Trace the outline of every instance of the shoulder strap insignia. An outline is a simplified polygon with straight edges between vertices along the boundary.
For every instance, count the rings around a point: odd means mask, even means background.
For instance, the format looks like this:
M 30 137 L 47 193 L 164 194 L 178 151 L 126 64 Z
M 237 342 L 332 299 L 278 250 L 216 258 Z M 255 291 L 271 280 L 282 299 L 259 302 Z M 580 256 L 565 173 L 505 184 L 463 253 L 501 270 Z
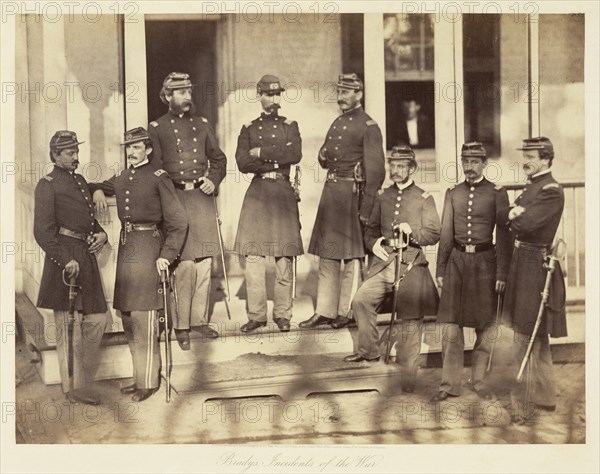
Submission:
M 366 125 L 369 126 L 373 125 L 377 125 L 377 122 L 376 121 L 371 119 L 371 120 L 366 121 Z
M 49 175 L 45 175 L 44 178 L 45 179 L 50 182 L 53 181 L 53 177 Z
M 450 191 L 454 190 L 456 188 L 456 184 L 451 185 L 448 189 Z
M 253 122 L 252 121 L 245 124 L 244 123 L 244 127 L 249 128 L 252 126 Z
M 560 189 L 560 185 L 558 183 L 554 182 L 555 183 L 550 183 L 545 185 L 542 189 L 554 189 L 552 188 Z
M 166 173 L 166 171 L 162 169 L 158 169 L 155 173 L 154 172 L 155 176 L 160 177 L 162 175 Z
M 499 191 L 503 189 L 503 186 L 501 185 L 495 185 L 495 190 Z
M 293 120 L 286 118 L 284 121 L 284 123 L 288 125 L 292 125 L 294 122 Z
M 384 189 L 379 189 L 378 191 L 378 195 L 382 195 L 384 193 Z
M 155 128 L 159 126 L 159 123 L 155 121 L 151 121 L 150 124 L 151 126 L 155 127 Z
M 432 195 L 429 192 L 425 191 L 421 194 L 421 196 L 423 199 L 427 199 L 427 198 Z
M 203 122 L 208 123 L 208 121 L 205 117 L 201 116 L 200 118 Z

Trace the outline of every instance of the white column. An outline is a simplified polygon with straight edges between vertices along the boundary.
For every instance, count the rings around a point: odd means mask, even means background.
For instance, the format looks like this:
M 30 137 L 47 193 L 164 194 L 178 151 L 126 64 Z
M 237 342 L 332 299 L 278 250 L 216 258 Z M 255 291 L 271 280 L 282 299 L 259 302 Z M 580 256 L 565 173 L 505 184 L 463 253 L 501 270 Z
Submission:
M 147 79 L 146 56 L 145 22 L 143 14 L 138 14 L 131 18 L 128 17 L 124 23 L 124 52 L 125 82 L 124 86 L 125 114 L 126 129 L 128 129 L 148 123 L 147 110 Z
M 67 72 L 65 46 L 65 34 L 63 17 L 55 22 L 43 22 L 42 30 L 43 46 L 43 83 L 41 87 L 48 85 L 55 84 L 61 86 L 65 83 L 67 76 Z M 45 101 L 42 95 L 40 99 L 44 107 L 44 115 L 45 143 L 48 144 L 50 139 L 56 131 L 67 128 L 67 100 Z M 30 49 L 27 54 L 35 54 Z
M 365 109 L 370 116 L 379 124 L 383 135 L 384 149 L 386 149 L 386 134 L 385 73 L 383 33 L 383 13 L 370 13 L 364 15 L 364 57 Z
M 441 192 L 446 187 L 458 181 L 460 149 L 464 141 L 464 115 L 463 58 L 462 23 L 460 19 L 443 16 L 435 23 L 434 40 L 434 62 L 436 162 L 439 167 Z
M 540 82 L 539 59 L 539 14 L 527 15 L 527 41 L 528 63 L 528 82 L 527 86 L 528 92 L 527 96 L 528 106 L 529 130 L 529 137 L 540 136 Z

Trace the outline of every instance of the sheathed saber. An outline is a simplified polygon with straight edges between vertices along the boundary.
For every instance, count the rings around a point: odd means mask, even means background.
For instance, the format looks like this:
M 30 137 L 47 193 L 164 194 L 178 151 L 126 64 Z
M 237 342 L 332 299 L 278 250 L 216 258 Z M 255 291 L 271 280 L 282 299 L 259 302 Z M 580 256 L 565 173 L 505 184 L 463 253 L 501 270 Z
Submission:
M 76 277 L 72 276 L 69 278 L 69 282 L 66 281 L 65 274 L 65 269 L 63 269 L 62 276 L 64 284 L 68 287 L 69 291 L 68 295 L 69 305 L 67 324 L 67 369 L 69 393 L 73 391 L 74 356 L 73 339 L 75 316 L 75 302 L 77 294 L 77 290 Z
M 517 381 L 521 382 L 525 368 L 528 362 L 544 313 L 549 297 L 551 280 L 556 267 L 557 261 L 563 258 L 566 250 L 566 243 L 561 239 L 559 239 L 553 249 L 552 254 L 548 257 L 549 261 L 547 265 L 547 273 L 544 288 L 541 294 L 542 298 L 533 330 L 529 342 L 528 346 L 517 376 Z
M 300 191 L 302 171 L 300 166 L 296 165 L 295 168 L 295 173 L 293 187 L 294 194 L 297 202 L 301 201 Z M 298 257 L 293 255 L 292 260 L 292 299 L 295 299 L 297 295 L 297 263 Z
M 407 266 L 404 272 L 400 274 L 403 252 L 403 248 L 408 246 L 409 238 L 410 240 L 409 234 L 406 234 L 400 231 L 399 228 L 394 226 L 393 230 L 395 238 L 391 241 L 394 252 L 396 250 L 395 263 L 395 274 L 393 288 L 393 303 L 388 333 L 385 356 L 384 359 L 385 364 L 388 364 L 391 350 L 392 332 L 395 321 L 397 317 L 397 306 L 399 286 L 414 264 L 419 254 L 418 252 Z
M 161 270 L 160 277 L 161 286 L 158 291 L 162 294 L 164 309 L 163 316 L 159 316 L 159 322 L 164 324 L 165 332 L 165 370 L 166 392 L 166 402 L 169 403 L 170 401 L 171 384 L 170 382 L 171 360 L 170 334 L 168 322 L 168 293 L 169 277 L 168 270 Z
M 231 315 L 229 306 L 230 296 L 230 291 L 226 267 L 225 260 L 225 252 L 222 235 L 221 228 L 222 221 L 221 221 L 216 200 L 216 196 L 213 192 L 213 200 L 215 212 L 215 216 L 217 225 L 218 237 L 222 265 L 224 278 L 226 287 L 226 292 L 224 301 L 225 303 L 228 319 L 231 320 Z

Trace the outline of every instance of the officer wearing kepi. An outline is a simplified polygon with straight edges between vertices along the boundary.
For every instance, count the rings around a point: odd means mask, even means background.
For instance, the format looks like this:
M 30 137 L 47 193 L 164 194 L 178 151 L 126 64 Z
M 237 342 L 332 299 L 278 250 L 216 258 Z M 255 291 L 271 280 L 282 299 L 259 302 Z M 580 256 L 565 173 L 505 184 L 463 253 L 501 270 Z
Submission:
M 107 322 L 107 308 L 96 256 L 107 241 L 107 235 L 98 222 L 88 184 L 83 176 L 74 172 L 78 166 L 79 141 L 74 131 L 56 131 L 50 141 L 50 157 L 55 166 L 53 170 L 39 181 L 35 190 L 34 235 L 36 241 L 45 253 L 44 266 L 37 303 L 38 307 L 54 310 L 57 335 L 56 344 L 63 390 L 69 401 L 96 405 L 100 403 L 99 397 L 89 387 L 97 371 L 100 345 Z M 73 390 L 69 390 L 67 359 L 68 350 L 67 327 L 69 304 L 69 289 L 62 281 L 69 281 L 74 276 L 78 287 L 75 303 L 76 317 L 73 329 Z
M 377 310 L 387 297 L 392 294 L 395 277 L 395 259 L 396 253 L 390 245 L 392 239 L 396 239 L 396 233 L 407 236 L 400 267 L 400 275 L 407 271 L 408 265 L 413 264 L 399 285 L 397 307 L 399 328 L 396 347 L 396 362 L 400 365 L 401 385 L 403 392 L 414 392 L 421 342 L 423 315 L 436 314 L 439 297 L 432 277 L 427 267 L 428 263 L 421 247 L 437 244 L 440 236 L 440 222 L 433 197 L 415 184 L 411 177 L 417 167 L 414 151 L 407 145 L 393 147 L 389 162 L 390 179 L 395 183 L 377 195 L 365 234 L 365 246 L 372 249 L 375 259 L 366 279 L 354 297 L 352 308 L 358 324 L 358 352 L 343 359 L 348 362 L 378 361 L 380 357 L 379 332 L 377 326 Z
M 361 282 L 361 260 L 365 255 L 362 226 L 366 224 L 372 210 L 375 197 L 385 178 L 385 161 L 381 131 L 377 124 L 364 110 L 361 104 L 363 96 L 363 83 L 355 73 L 340 75 L 337 85 L 338 103 L 343 113 L 330 126 L 318 156 L 319 165 L 328 171 L 309 247 L 309 253 L 319 256 L 319 272 L 317 306 L 314 316 L 298 325 L 303 328 L 311 328 L 327 324 L 337 330 L 350 324 L 350 304 Z M 357 167 L 362 171 L 356 173 Z
M 514 249 L 508 273 L 506 293 L 501 322 L 512 327 L 515 332 L 513 353 L 515 357 L 514 363 L 518 367 L 523 359 L 536 321 L 547 273 L 544 264 L 560 222 L 564 206 L 564 191 L 552 175 L 551 168 L 554 157 L 553 143 L 547 137 L 535 137 L 523 140 L 522 150 L 524 171 L 527 176 L 527 183 L 522 194 L 517 197 L 514 205 L 504 214 L 514 238 Z M 565 305 L 565 288 L 563 274 L 558 264 L 552 276 L 548 301 L 522 382 L 514 386 L 511 394 L 513 409 L 513 421 L 520 423 L 535 415 L 535 408 L 554 411 L 556 403 L 555 386 L 549 337 L 567 337 Z
M 292 259 L 303 253 L 297 199 L 290 181 L 290 166 L 300 162 L 302 155 L 301 139 L 297 122 L 278 115 L 281 93 L 284 89 L 275 75 L 264 75 L 257 84 L 257 93 L 263 109 L 261 116 L 244 125 L 240 131 L 236 153 L 236 160 L 241 173 L 253 173 L 254 177 L 246 193 L 242 207 L 235 247 L 238 252 L 246 258 L 245 272 L 248 300 L 248 322 L 241 327 L 241 331 L 249 332 L 267 324 L 267 299 L 265 283 L 265 270 L 266 258 L 274 259 L 276 267 L 273 319 L 281 331 L 289 331 L 292 312 Z
M 509 207 L 507 191 L 501 185 L 495 185 L 483 176 L 487 160 L 485 148 L 478 141 L 462 145 L 461 162 L 465 176 L 465 181 L 450 188 L 446 191 L 442 219 L 442 228 L 437 260 L 437 283 L 442 290 L 437 322 L 442 324 L 442 357 L 443 363 L 442 378 L 438 392 L 431 401 L 436 402 L 460 395 L 463 366 L 464 338 L 463 327 L 475 327 L 476 339 L 471 359 L 471 381 L 474 390 L 483 398 L 491 398 L 490 393 L 484 382 L 490 354 L 491 342 L 485 330 L 495 322 L 498 297 L 504 290 L 511 251 L 512 240 L 505 221 L 499 220 Z M 494 228 L 496 232 L 496 244 L 493 243 Z
M 219 254 L 219 242 L 214 195 L 226 173 L 226 157 L 219 147 L 215 133 L 206 118 L 196 115 L 192 98 L 192 83 L 188 74 L 173 72 L 165 78 L 160 94 L 161 100 L 169 106 L 169 111 L 157 120 L 150 123 L 149 132 L 154 148 L 152 163 L 155 169 L 165 169 L 172 180 L 178 197 L 186 210 L 189 226 L 186 242 L 174 275 L 177 305 L 174 317 L 174 328 L 179 345 L 184 350 L 190 350 L 189 330 L 191 326 L 199 326 L 202 336 L 208 338 L 218 338 L 218 333 L 208 326 L 208 308 L 211 278 L 212 257 Z
M 177 197 L 172 183 L 165 170 L 160 169 L 155 171 L 148 158 L 152 150 L 152 143 L 146 130 L 139 126 L 126 132 L 124 141 L 128 168 L 118 175 L 104 182 L 89 185 L 99 209 L 106 211 L 104 194 L 116 196 L 118 214 L 122 224 L 117 262 L 114 302 L 114 308 L 121 311 L 124 331 L 130 347 L 134 368 L 133 383 L 121 389 L 122 394 L 132 394 L 132 400 L 138 402 L 147 399 L 158 389 L 160 361 L 158 335 L 157 311 L 163 307 L 163 299 L 158 293 L 161 271 L 168 271 L 169 265 L 175 261 L 183 245 L 188 225 L 185 211 Z

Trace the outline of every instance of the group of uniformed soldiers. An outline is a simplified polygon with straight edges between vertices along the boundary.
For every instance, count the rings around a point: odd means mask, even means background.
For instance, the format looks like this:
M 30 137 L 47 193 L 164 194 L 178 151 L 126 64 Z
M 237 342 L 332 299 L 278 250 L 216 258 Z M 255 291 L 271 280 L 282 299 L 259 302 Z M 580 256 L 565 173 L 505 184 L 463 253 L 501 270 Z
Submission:
M 400 365 L 401 387 L 404 392 L 414 392 L 421 344 L 423 315 L 437 315 L 442 326 L 442 379 L 433 403 L 461 395 L 465 327 L 475 328 L 477 338 L 472 357 L 472 389 L 485 399 L 492 396 L 485 379 L 492 345 L 485 331 L 503 321 L 521 335 L 513 356 L 522 357 L 536 316 L 546 273 L 543 265 L 558 226 L 564 205 L 563 190 L 549 172 L 554 155 L 552 143 L 543 136 L 523 141 L 523 167 L 531 182 L 511 207 L 506 190 L 483 177 L 488 158 L 481 142 L 464 143 L 460 157 L 466 180 L 447 190 L 441 222 L 432 196 L 416 185 L 411 177 L 418 167 L 415 154 L 409 145 L 394 146 L 388 161 L 391 186 L 380 192 L 385 176 L 385 157 L 379 125 L 362 109 L 363 83 L 355 73 L 338 76 L 338 103 L 342 113 L 331 124 L 317 158 L 327 174 L 308 251 L 319 257 L 318 294 L 315 315 L 299 324 L 300 328 L 330 327 L 336 329 L 358 325 L 357 352 L 345 358 L 349 363 L 380 360 L 377 313 L 396 286 L 398 325 L 396 361 Z M 86 387 L 94 375 L 107 311 L 95 255 L 108 240 L 95 215 L 106 210 L 105 195 L 115 195 L 121 224 L 114 301 L 121 314 L 134 365 L 133 383 L 120 389 L 140 402 L 158 390 L 160 365 L 157 314 L 164 306 L 157 292 L 161 272 L 171 271 L 175 304 L 172 316 L 176 338 L 182 350 L 190 350 L 189 328 L 196 327 L 204 337 L 216 338 L 219 334 L 207 324 L 212 258 L 221 252 L 215 196 L 226 173 L 226 158 L 208 121 L 195 113 L 189 74 L 173 72 L 166 77 L 159 95 L 170 110 L 146 128 L 139 127 L 125 132 L 126 170 L 105 182 L 88 184 L 76 171 L 80 144 L 74 131 L 59 131 L 50 140 L 50 156 L 56 168 L 36 186 L 35 238 L 47 255 L 37 306 L 54 309 L 57 326 L 64 328 L 69 295 L 62 276 L 76 277 L 80 291 L 76 302 L 75 361 L 73 388 L 66 386 L 66 340 L 59 336 L 57 344 L 64 390 L 70 401 L 97 404 L 100 399 Z M 301 237 L 297 191 L 290 181 L 291 168 L 303 158 L 298 123 L 279 114 L 282 85 L 277 77 L 265 74 L 256 84 L 262 115 L 241 127 L 235 156 L 240 172 L 255 174 L 243 201 L 235 248 L 245 257 L 248 321 L 240 330 L 249 333 L 267 324 L 266 263 L 276 265 L 273 319 L 281 331 L 290 331 L 296 258 L 304 253 Z M 544 325 L 536 339 L 524 383 L 513 386 L 513 404 L 529 403 L 550 410 L 555 406 L 548 335 L 565 336 L 564 283 L 559 270 L 555 275 Z M 438 244 L 437 289 L 422 248 Z M 397 286 L 395 260 L 399 248 L 391 243 L 402 235 L 401 284 Z M 495 321 L 497 297 L 505 292 L 502 321 Z M 364 256 L 372 253 L 371 265 L 362 283 Z M 86 337 L 86 330 L 101 337 Z

